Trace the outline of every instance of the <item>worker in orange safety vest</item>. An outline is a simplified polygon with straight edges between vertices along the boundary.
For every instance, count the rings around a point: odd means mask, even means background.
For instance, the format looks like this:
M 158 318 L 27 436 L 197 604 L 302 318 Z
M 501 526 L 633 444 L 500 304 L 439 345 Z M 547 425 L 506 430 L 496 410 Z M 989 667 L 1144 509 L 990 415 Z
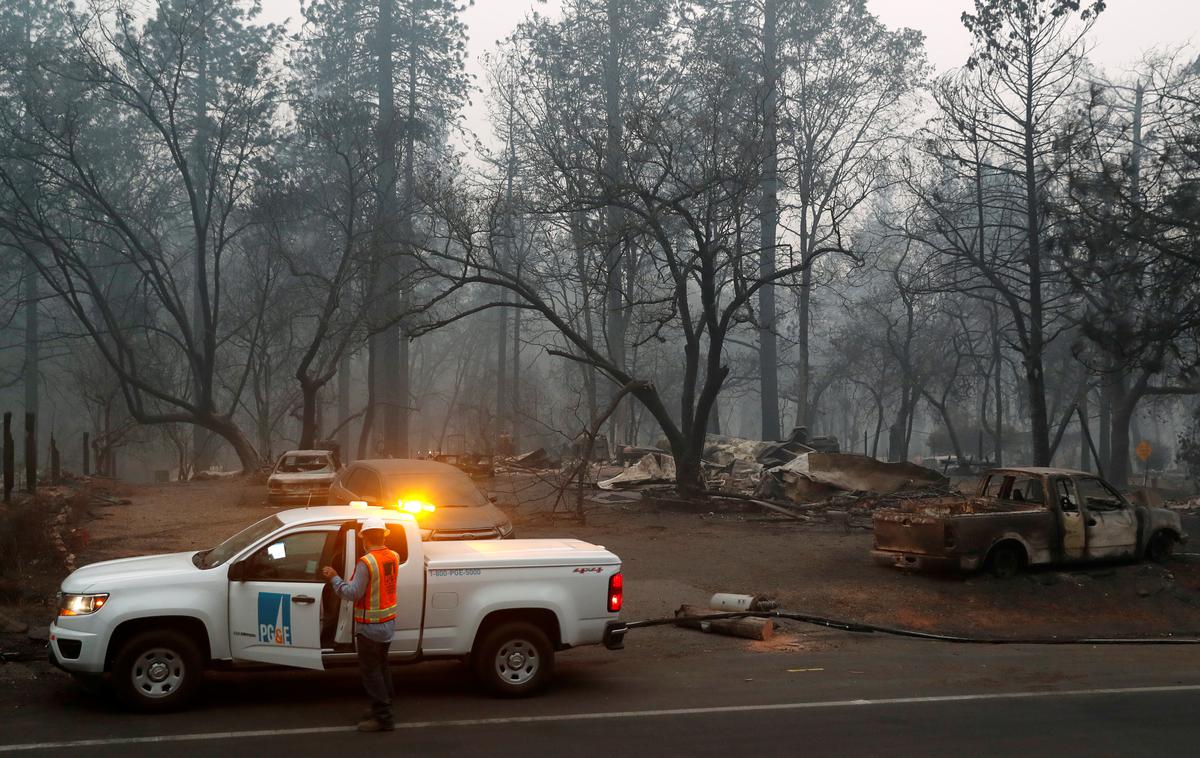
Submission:
M 388 651 L 394 634 L 397 602 L 397 576 L 400 563 L 398 554 L 387 547 L 384 541 L 389 532 L 381 518 L 368 518 L 362 523 L 361 532 L 365 553 L 357 561 L 352 580 L 343 580 L 332 567 L 323 567 L 322 572 L 336 594 L 353 602 L 357 652 L 364 688 L 371 699 L 370 709 L 358 724 L 358 730 L 365 732 L 393 731 L 394 725 L 391 703 L 394 692 L 391 673 L 388 663 Z

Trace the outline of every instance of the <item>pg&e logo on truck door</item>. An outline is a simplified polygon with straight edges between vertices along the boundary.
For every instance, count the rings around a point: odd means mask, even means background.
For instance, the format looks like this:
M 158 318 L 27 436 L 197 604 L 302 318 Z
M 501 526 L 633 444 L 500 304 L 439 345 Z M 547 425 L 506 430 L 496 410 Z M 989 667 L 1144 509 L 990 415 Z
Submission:
M 257 638 L 260 643 L 288 646 L 292 645 L 292 635 L 290 611 L 290 595 L 278 593 L 260 592 L 258 596 L 258 633 Z

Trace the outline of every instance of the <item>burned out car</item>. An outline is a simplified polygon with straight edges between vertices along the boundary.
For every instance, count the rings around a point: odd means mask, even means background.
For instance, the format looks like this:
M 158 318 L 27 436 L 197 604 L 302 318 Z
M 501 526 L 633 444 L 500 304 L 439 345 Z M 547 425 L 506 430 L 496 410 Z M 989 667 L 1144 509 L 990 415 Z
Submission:
M 268 503 L 275 505 L 326 505 L 330 486 L 338 474 L 337 457 L 329 450 L 295 450 L 284 453 L 278 460 L 268 479 Z
M 896 507 L 877 510 L 873 517 L 875 560 L 902 568 L 954 568 L 968 570 L 986 568 L 998 576 L 1010 576 L 1031 565 L 1048 565 L 1118 559 L 1165 559 L 1186 537 L 1178 514 L 1170 510 L 1132 504 L 1112 486 L 1093 474 L 1065 469 L 1028 467 L 992 469 L 984 474 L 974 497 L 949 497 L 907 501 Z

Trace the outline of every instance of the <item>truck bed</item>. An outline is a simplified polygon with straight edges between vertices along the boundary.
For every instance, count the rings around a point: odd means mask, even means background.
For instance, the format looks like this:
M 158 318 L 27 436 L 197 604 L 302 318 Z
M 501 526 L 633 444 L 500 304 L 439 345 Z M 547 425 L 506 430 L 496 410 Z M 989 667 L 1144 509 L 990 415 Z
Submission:
M 928 557 L 975 564 L 983 559 L 994 540 L 1006 533 L 1020 533 L 1033 550 L 1042 550 L 1054 536 L 1055 516 L 1041 504 L 961 497 L 913 501 L 896 508 L 883 509 L 875 512 L 873 522 L 876 551 Z
M 619 565 L 620 559 L 603 547 L 575 539 L 517 540 L 492 540 L 429 542 L 423 543 L 427 568 L 431 570 L 489 568 L 519 568 L 569 566 L 600 566 Z
M 1044 510 L 1045 506 L 1039 503 L 1022 503 L 1011 501 L 996 501 L 991 499 L 976 497 L 943 497 L 930 499 L 916 499 L 902 502 L 896 506 L 878 510 L 876 514 L 919 514 L 928 516 L 945 517 L 983 514 L 1016 513 Z

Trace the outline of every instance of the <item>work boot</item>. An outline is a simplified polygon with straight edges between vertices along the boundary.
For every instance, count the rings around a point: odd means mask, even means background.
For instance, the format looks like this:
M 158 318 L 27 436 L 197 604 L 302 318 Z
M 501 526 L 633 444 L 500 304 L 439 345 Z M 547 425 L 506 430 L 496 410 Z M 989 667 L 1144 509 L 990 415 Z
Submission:
M 373 732 L 394 731 L 394 723 L 390 720 L 385 721 L 373 716 L 362 720 L 357 725 L 358 732 Z

